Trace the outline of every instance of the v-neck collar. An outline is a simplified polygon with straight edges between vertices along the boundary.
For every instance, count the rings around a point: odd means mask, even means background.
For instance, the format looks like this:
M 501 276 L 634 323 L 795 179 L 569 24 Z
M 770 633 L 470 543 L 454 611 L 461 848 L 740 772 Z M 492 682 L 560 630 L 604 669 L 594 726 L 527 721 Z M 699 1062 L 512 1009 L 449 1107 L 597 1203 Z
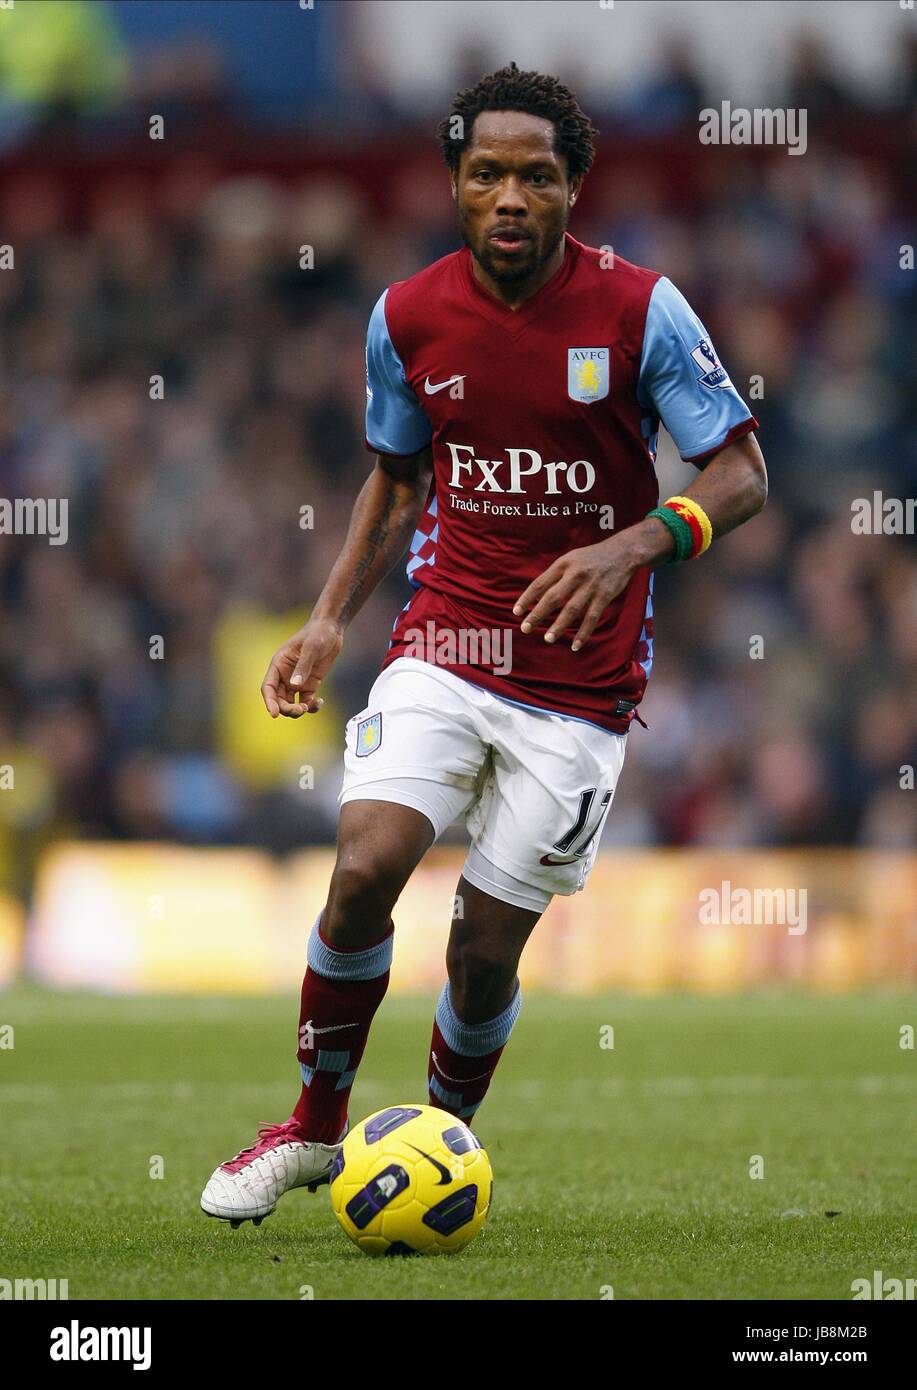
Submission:
M 462 249 L 462 268 L 466 291 L 475 309 L 491 322 L 503 328 L 510 337 L 517 338 L 524 328 L 552 304 L 569 280 L 580 252 L 580 244 L 566 232 L 564 257 L 561 265 L 554 275 L 517 309 L 513 310 L 490 292 L 474 275 L 471 253 L 467 246 Z

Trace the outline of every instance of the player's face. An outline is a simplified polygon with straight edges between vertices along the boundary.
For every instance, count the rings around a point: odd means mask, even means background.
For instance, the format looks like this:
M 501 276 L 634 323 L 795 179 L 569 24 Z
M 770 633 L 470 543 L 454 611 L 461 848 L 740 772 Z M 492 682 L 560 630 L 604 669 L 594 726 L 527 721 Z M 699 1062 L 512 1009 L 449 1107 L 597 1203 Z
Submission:
M 560 245 L 582 178 L 567 178 L 566 158 L 554 153 L 554 127 L 549 121 L 522 112 L 483 112 L 476 118 L 468 148 L 462 153 L 459 170 L 452 178 L 453 194 L 457 202 L 461 234 L 481 267 L 499 286 L 521 285 L 539 279 L 552 259 L 561 257 Z

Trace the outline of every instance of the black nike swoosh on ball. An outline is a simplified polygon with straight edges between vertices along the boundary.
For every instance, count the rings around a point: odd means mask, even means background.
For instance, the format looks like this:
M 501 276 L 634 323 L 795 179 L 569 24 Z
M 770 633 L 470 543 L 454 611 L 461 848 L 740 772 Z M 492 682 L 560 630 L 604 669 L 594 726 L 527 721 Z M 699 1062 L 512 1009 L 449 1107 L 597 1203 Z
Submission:
M 443 1185 L 452 1182 L 452 1175 L 445 1165 L 431 1155 L 411 1144 L 408 1146 L 413 1148 L 417 1153 L 426 1158 L 435 1166 L 441 1175 L 439 1181 L 436 1185 Z

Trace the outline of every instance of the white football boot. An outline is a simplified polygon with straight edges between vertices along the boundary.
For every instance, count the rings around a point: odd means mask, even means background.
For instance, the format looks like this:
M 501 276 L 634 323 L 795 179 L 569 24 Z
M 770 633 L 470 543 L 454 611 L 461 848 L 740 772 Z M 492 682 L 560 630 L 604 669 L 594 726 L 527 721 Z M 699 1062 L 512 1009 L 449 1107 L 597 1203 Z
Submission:
M 250 1218 L 256 1227 L 274 1211 L 278 1200 L 286 1191 L 306 1185 L 311 1192 L 329 1181 L 332 1164 L 342 1145 L 306 1141 L 301 1138 L 295 1121 L 289 1120 L 282 1124 L 261 1126 L 255 1143 L 215 1170 L 201 1195 L 201 1208 L 207 1215 L 230 1222 L 233 1229 Z

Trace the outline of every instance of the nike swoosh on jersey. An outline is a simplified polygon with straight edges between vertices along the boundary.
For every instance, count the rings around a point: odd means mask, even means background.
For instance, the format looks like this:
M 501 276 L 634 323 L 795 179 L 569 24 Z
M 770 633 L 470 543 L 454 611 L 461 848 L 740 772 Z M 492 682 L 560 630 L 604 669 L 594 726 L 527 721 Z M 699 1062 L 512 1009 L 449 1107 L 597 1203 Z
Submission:
M 567 866 L 581 861 L 584 856 L 575 856 L 568 858 L 557 859 L 549 855 L 543 855 L 539 861 L 541 865 L 550 866 Z
M 460 375 L 455 375 L 441 383 L 435 384 L 431 383 L 429 377 L 425 378 L 424 387 L 426 395 L 432 395 L 448 387 L 464 380 L 464 374 Z

